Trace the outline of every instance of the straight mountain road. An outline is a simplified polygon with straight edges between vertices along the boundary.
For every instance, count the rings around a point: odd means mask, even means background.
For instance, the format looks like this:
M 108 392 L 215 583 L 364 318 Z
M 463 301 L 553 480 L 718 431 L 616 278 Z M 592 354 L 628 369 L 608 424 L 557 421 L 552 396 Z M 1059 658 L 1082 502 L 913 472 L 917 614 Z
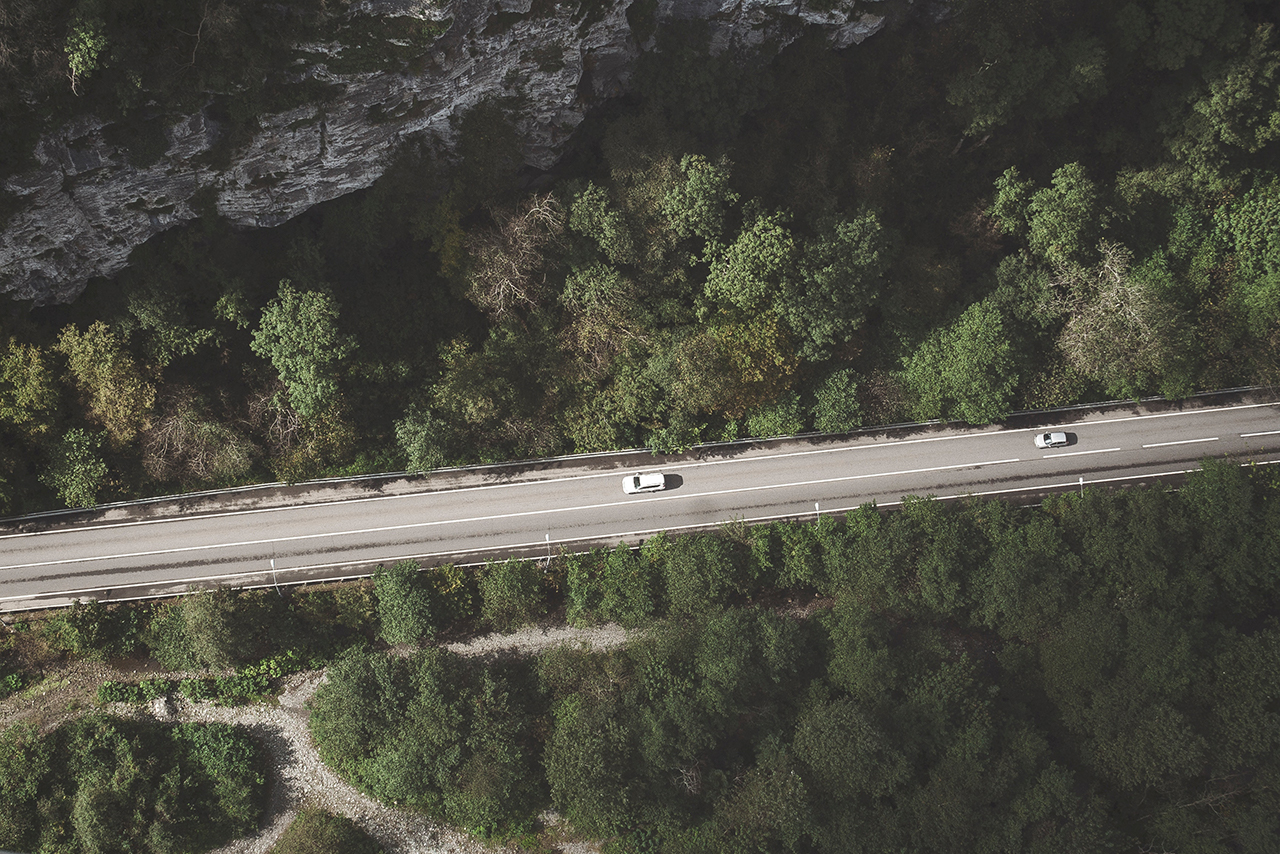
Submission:
M 257 586 L 366 574 L 379 564 L 412 557 L 431 563 L 532 555 L 640 540 L 656 532 L 703 528 L 734 519 L 754 521 L 841 512 L 871 501 L 890 506 L 906 495 L 1028 497 L 1076 486 L 1145 482 L 1186 472 L 1207 456 L 1267 464 L 1280 462 L 1280 404 L 1268 401 L 1226 405 L 1135 407 L 1037 414 L 1033 426 L 998 426 L 969 430 L 933 425 L 837 439 L 818 437 L 747 445 L 711 446 L 664 461 L 646 454 L 579 458 L 556 466 L 527 465 L 407 480 L 401 489 L 329 500 L 294 499 L 280 503 L 205 502 L 197 513 L 182 513 L 183 499 L 150 504 L 116 520 L 108 513 L 9 521 L 0 537 L 0 611 L 63 605 L 78 597 L 108 600 L 167 595 L 214 584 Z M 621 476 L 634 471 L 662 471 L 669 487 L 658 494 L 624 495 Z M 1052 430 L 1069 433 L 1069 447 L 1036 449 L 1033 435 Z

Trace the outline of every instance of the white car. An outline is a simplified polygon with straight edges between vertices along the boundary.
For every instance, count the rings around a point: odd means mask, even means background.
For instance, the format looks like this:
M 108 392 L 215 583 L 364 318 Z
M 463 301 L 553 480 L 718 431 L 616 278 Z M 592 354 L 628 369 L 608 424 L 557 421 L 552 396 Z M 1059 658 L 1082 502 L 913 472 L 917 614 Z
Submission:
M 661 473 L 637 473 L 623 478 L 623 491 L 628 494 L 634 494 L 660 491 L 665 489 L 666 484 L 665 475 Z
M 1046 449 L 1066 446 L 1069 444 L 1066 432 L 1050 432 L 1036 435 L 1034 441 L 1037 448 Z

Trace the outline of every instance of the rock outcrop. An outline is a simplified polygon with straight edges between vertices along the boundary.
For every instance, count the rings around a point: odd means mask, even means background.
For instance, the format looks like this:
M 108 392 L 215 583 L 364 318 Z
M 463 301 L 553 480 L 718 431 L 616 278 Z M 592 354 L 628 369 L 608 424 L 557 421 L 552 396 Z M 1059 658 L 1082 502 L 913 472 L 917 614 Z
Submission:
M 166 127 L 167 149 L 157 162 L 141 169 L 131 165 L 124 151 L 105 140 L 103 122 L 88 114 L 41 138 L 34 155 L 39 167 L 7 179 L 4 189 L 24 203 L 0 233 L 0 290 L 43 305 L 74 300 L 91 277 L 112 275 L 126 266 L 130 251 L 154 235 L 197 216 L 195 200 L 215 201 L 219 214 L 240 227 L 272 227 L 317 204 L 371 185 L 382 173 L 390 156 L 406 139 L 430 134 L 448 148 L 456 135 L 451 119 L 487 97 L 519 96 L 525 107 L 519 121 L 525 161 L 533 167 L 548 168 L 587 111 L 626 89 L 638 56 L 653 43 L 638 43 L 622 0 L 584 19 L 573 7 L 519 0 L 452 0 L 446 5 L 426 0 L 364 0 L 349 7 L 351 15 L 410 16 L 437 23 L 443 34 L 426 49 L 418 72 L 335 73 L 328 68 L 345 47 L 334 43 L 298 46 L 311 60 L 300 73 L 327 84 L 338 94 L 321 106 L 309 105 L 259 118 L 259 131 L 220 168 L 207 156 L 226 132 L 209 110 L 186 116 Z M 656 0 L 650 23 L 702 17 L 711 24 L 713 50 L 740 50 L 765 44 L 786 45 L 808 26 L 820 26 L 837 49 L 860 42 L 883 26 L 884 18 L 845 0 L 830 12 L 807 9 L 801 0 Z

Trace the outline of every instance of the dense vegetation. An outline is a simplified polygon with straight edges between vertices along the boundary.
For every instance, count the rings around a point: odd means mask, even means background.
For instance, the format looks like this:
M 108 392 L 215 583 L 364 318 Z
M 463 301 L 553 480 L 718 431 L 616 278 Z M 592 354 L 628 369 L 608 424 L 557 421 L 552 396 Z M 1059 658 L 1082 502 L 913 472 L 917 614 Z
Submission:
M 1280 52 L 1273 5 L 1245 0 L 1104 2 L 967 0 L 942 24 L 908 21 L 840 54 L 807 36 L 778 54 L 707 56 L 705 29 L 694 22 L 658 32 L 657 52 L 642 57 L 633 94 L 588 119 L 553 175 L 521 172 L 509 119 L 519 102 L 484 102 L 461 118 L 458 163 L 410 144 L 374 188 L 323 206 L 269 233 L 234 233 L 211 216 L 138 249 L 126 274 L 97 283 L 73 306 L 10 313 L 0 338 L 0 494 L 10 512 L 194 487 L 633 446 L 667 450 L 713 439 L 938 417 L 987 422 L 1014 410 L 1157 392 L 1169 395 L 1280 379 L 1280 148 Z M 242 69 L 223 89 L 247 98 L 273 90 L 261 59 L 324 16 L 293 15 L 287 28 L 264 22 L 285 6 L 165 5 L 180 21 L 98 10 L 115 54 L 82 86 L 129 92 L 119 75 L 163 68 L 166 52 L 189 50 L 186 39 L 145 39 L 152 26 L 196 33 L 200 10 L 231 10 L 195 53 L 196 68 Z M 142 84 L 180 104 L 190 76 L 140 72 Z M 70 12 L 40 19 L 42 28 L 74 27 Z M 6 38 L 52 39 L 11 25 Z M 28 80 L 11 59 L 5 85 Z
M 611 840 L 620 851 L 1034 852 L 1151 850 L 1265 854 L 1280 837 L 1280 488 L 1273 474 L 1221 465 L 1194 476 L 1180 494 L 1151 489 L 1063 496 L 1030 510 L 988 500 L 954 505 L 918 499 L 887 515 L 865 507 L 840 522 L 727 531 L 724 537 L 689 537 L 589 557 L 569 566 L 564 584 L 576 620 L 625 617 L 638 606 L 653 627 L 625 648 L 603 654 L 565 648 L 528 660 L 484 662 L 429 648 L 407 658 L 354 648 L 341 659 L 314 700 L 311 727 L 322 754 L 342 775 L 373 795 L 482 831 L 517 832 L 549 801 L 585 833 Z M 757 607 L 724 608 L 733 601 L 808 590 L 829 597 L 829 607 L 804 620 Z
M 223 724 L 183 724 L 171 726 L 93 715 L 63 725 L 43 736 L 24 724 L 0 732 L 0 846 L 10 850 L 95 854 L 111 852 L 142 852 L 154 854 L 205 851 L 256 829 L 263 809 L 263 765 L 257 745 L 239 728 Z

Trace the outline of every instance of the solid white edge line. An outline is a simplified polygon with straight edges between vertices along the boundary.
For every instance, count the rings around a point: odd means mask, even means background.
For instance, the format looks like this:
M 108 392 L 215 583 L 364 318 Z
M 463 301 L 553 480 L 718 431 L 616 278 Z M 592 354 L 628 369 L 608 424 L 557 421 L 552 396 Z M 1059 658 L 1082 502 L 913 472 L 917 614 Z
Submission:
M 1170 442 L 1146 444 L 1142 446 L 1145 449 L 1170 446 L 1219 441 L 1219 437 L 1212 437 L 1210 438 L 1203 438 Z
M 1159 413 L 1093 421 L 1082 420 L 1062 423 L 1049 428 L 1042 427 L 999 430 L 899 440 L 875 441 L 854 445 L 721 460 L 703 460 L 687 463 L 646 467 L 667 471 L 710 466 L 851 451 L 862 451 L 893 446 L 963 439 L 1048 432 L 1057 427 L 1078 427 L 1166 417 L 1189 416 L 1279 406 L 1273 402 L 1238 406 L 1216 407 L 1200 410 Z M 620 473 L 616 470 L 608 473 L 581 474 L 562 477 L 463 487 L 452 489 L 436 489 L 389 496 L 371 496 L 305 504 L 236 510 L 216 513 L 108 523 L 73 528 L 78 531 L 90 531 L 123 527 L 183 522 L 192 519 L 210 519 L 294 510 L 298 511 L 339 505 L 392 500 L 407 500 L 428 495 L 468 492 L 616 476 Z M 42 536 L 63 531 L 54 530 L 0 535 L 0 539 Z M 173 500 L 182 500 L 183 496 L 175 496 Z
M 651 535 L 667 531 L 716 528 L 730 522 L 753 523 L 807 517 L 807 512 L 723 520 L 712 523 L 701 523 L 644 530 L 589 538 L 584 541 L 614 540 L 618 538 Z M 412 554 L 381 558 L 368 564 L 333 563 L 281 568 L 277 572 L 294 572 L 387 563 L 402 560 L 441 557 L 462 552 L 440 552 Z M 925 496 L 938 500 L 953 500 L 969 497 L 980 497 L 1052 489 L 1078 488 L 1078 481 L 939 496 L 933 495 Z M 1094 485 L 1131 480 L 1166 477 L 1190 473 L 1200 469 L 1186 469 L 1085 481 L 1084 485 Z M 270 569 L 255 572 L 172 580 L 158 583 L 173 585 L 192 584 L 196 582 L 269 575 Z M 155 586 L 158 582 L 137 582 L 107 587 L 88 588 L 57 594 L 68 597 L 105 590 Z M 872 501 L 846 507 L 835 507 L 823 513 L 846 513 L 872 503 L 879 507 L 899 506 L 905 502 L 899 500 L 882 502 Z M 471 550 L 467 554 L 547 545 L 548 539 L 539 541 Z M 298 582 L 284 582 L 285 586 L 306 583 L 324 583 L 370 577 L 371 573 L 355 573 L 335 579 L 316 579 Z M 1244 462 L 1241 466 L 1280 464 L 1280 459 Z M 0 602 L 30 599 L 32 594 L 0 597 Z M 583 542 L 585 538 L 549 540 L 550 544 Z M 135 599 L 164 598 L 175 594 L 155 594 Z M 122 598 L 107 600 L 113 602 L 130 600 Z M 264 583 L 258 587 L 272 586 Z
M 71 565 L 99 561 L 161 556 L 220 549 L 270 545 L 336 537 L 344 537 L 447 525 L 471 524 L 557 513 L 568 513 L 633 505 L 633 498 L 605 503 L 551 508 L 493 515 L 419 522 L 342 531 L 333 531 L 259 540 L 219 543 L 131 553 L 124 553 L 0 566 L 0 571 Z M 755 486 L 688 494 L 654 494 L 643 501 L 687 500 L 748 492 L 819 485 L 831 483 L 970 468 L 1020 462 L 1019 458 L 900 471 L 852 475 L 808 481 Z

